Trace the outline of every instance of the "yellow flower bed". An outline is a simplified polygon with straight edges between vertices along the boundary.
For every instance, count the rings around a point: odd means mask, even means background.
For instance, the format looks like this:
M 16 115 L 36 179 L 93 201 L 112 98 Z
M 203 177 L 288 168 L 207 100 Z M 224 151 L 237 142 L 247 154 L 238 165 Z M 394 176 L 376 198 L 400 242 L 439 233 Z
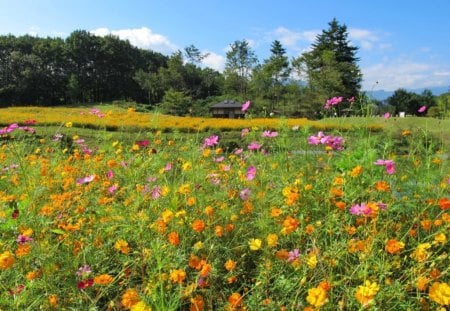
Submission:
M 84 127 L 105 128 L 111 130 L 150 129 L 192 131 L 219 130 L 238 130 L 244 128 L 265 128 L 277 129 L 284 126 L 291 127 L 302 127 L 307 126 L 319 129 L 327 129 L 331 128 L 350 129 L 349 125 L 321 123 L 303 118 L 288 119 L 266 118 L 238 119 L 203 118 L 201 117 L 180 117 L 167 115 L 137 112 L 132 109 L 114 109 L 101 111 L 101 116 L 95 113 L 89 108 L 66 108 L 44 107 L 13 107 L 0 109 L 0 123 L 4 126 L 13 123 L 23 123 L 27 120 L 36 120 L 38 125 L 64 125 L 70 122 L 73 127 Z

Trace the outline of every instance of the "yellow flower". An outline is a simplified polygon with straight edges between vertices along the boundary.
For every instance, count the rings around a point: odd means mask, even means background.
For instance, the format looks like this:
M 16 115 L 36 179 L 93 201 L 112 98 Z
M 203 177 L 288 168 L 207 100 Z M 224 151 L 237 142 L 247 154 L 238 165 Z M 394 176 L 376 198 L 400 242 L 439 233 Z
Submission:
M 73 126 L 73 123 L 71 122 L 66 122 L 65 125 L 65 127 L 69 128 Z
M 321 307 L 323 305 L 327 302 L 327 293 L 321 286 L 309 289 L 308 290 L 308 295 L 306 299 L 307 302 L 313 306 L 317 308 Z
M 260 249 L 262 245 L 262 241 L 259 239 L 250 239 L 249 244 L 250 250 L 255 251 L 259 250 Z
M 15 259 L 12 253 L 8 251 L 6 251 L 1 254 L 0 255 L 0 268 L 3 270 L 5 270 L 9 268 L 15 263 Z
M 316 266 L 318 262 L 317 257 L 315 254 L 308 255 L 308 258 L 306 260 L 306 262 L 308 266 L 310 269 L 314 269 Z
M 275 247 L 278 243 L 278 238 L 277 234 L 268 234 L 267 239 L 267 243 L 269 247 Z
M 181 284 L 186 278 L 186 273 L 184 270 L 180 269 L 174 269 L 176 270 L 172 270 L 170 274 L 170 280 L 173 282 L 171 283 L 176 283 Z
M 436 282 L 434 283 L 433 283 L 429 290 L 429 298 L 440 305 L 449 306 L 450 304 L 450 285 L 446 283 Z
M 445 234 L 443 233 L 438 233 L 435 237 L 434 239 L 435 243 L 444 245 L 447 241 L 447 238 Z
M 359 286 L 356 292 L 355 296 L 358 302 L 362 304 L 363 308 L 373 303 L 374 297 L 377 293 L 379 291 L 379 287 L 377 283 L 375 282 L 372 283 L 368 280 L 366 280 L 364 285 Z
M 151 307 L 147 306 L 144 301 L 140 301 L 138 302 L 132 306 L 130 310 L 133 311 L 152 311 Z
M 118 250 L 122 253 L 124 254 L 128 254 L 130 250 L 130 249 L 127 242 L 126 241 L 121 239 L 122 240 L 119 240 L 115 243 L 114 248 Z
M 422 243 L 421 245 L 420 243 L 411 255 L 411 257 L 415 258 L 418 262 L 423 262 L 428 258 L 430 254 L 427 250 L 431 248 L 431 244 L 429 243 Z

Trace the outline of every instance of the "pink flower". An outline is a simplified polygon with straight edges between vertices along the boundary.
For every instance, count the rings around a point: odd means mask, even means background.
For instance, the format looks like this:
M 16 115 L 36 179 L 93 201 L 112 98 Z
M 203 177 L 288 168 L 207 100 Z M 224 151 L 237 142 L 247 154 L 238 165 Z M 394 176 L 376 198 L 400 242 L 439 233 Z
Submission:
M 139 140 L 141 141 L 136 141 L 136 143 L 139 147 L 143 147 L 144 148 L 149 146 L 149 140 Z
M 95 175 L 91 175 L 81 178 L 77 179 L 77 184 L 83 184 L 91 182 L 95 179 Z
M 375 165 L 384 166 L 385 166 L 386 170 L 386 172 L 390 175 L 394 174 L 395 173 L 395 169 L 394 162 L 393 160 L 389 160 L 379 159 L 375 162 L 374 163 Z
M 299 249 L 295 249 L 291 251 L 289 251 L 288 255 L 289 255 L 287 259 L 288 262 L 292 262 L 296 260 L 300 255 Z
M 107 178 L 110 179 L 112 179 L 114 176 L 114 174 L 112 170 L 108 170 L 107 174 Z
M 327 100 L 325 105 L 324 108 L 325 109 L 327 110 L 331 108 L 331 106 L 338 105 L 341 101 L 342 103 L 343 98 L 342 96 L 340 97 L 334 97 Z
M 349 209 L 350 214 L 355 215 L 364 215 L 362 214 L 368 215 L 371 213 L 371 209 L 364 203 L 360 203 L 362 204 L 356 204 L 351 206 L 350 211 Z
M 262 137 L 264 137 L 273 138 L 278 136 L 278 132 L 274 131 L 267 131 L 269 130 L 265 131 L 262 133 Z
M 240 191 L 240 196 L 241 200 L 245 201 L 249 199 L 251 192 L 251 190 L 247 188 L 244 189 Z
M 113 185 L 108 188 L 108 192 L 112 195 L 114 195 L 118 188 L 118 185 L 116 184 L 114 185 Z
M 208 147 L 213 147 L 213 146 L 218 144 L 218 137 L 217 135 L 213 135 L 204 139 L 203 148 Z
M 170 171 L 172 168 L 172 163 L 169 162 L 169 164 L 168 162 L 164 168 L 164 171 Z
M 389 112 L 387 112 L 382 116 L 386 119 L 390 118 L 390 116 L 391 116 Z
M 426 111 L 427 107 L 428 106 L 423 105 L 425 106 L 421 106 L 418 110 L 419 113 L 422 113 Z
M 152 199 L 158 199 L 162 194 L 162 188 L 160 186 L 156 185 L 152 188 L 151 193 Z
M 247 101 L 242 105 L 241 110 L 243 112 L 244 112 L 248 109 L 250 105 L 250 101 L 249 100 Z
M 256 168 L 254 166 L 250 166 L 247 171 L 246 177 L 249 181 L 254 179 L 256 175 Z
M 19 244 L 25 244 L 25 243 L 33 241 L 33 239 L 27 236 L 20 234 L 19 235 L 16 241 Z
M 258 142 L 253 142 L 249 144 L 247 148 L 250 150 L 256 150 L 260 149 L 262 145 L 257 143 Z

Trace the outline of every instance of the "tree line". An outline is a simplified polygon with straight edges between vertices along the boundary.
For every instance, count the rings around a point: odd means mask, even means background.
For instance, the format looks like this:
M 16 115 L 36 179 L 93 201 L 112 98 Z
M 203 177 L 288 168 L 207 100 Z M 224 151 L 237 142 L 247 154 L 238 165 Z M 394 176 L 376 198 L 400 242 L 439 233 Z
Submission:
M 239 101 L 252 100 L 252 113 L 259 116 L 279 115 L 318 118 L 323 117 L 323 105 L 329 97 L 343 97 L 336 114 L 360 114 L 364 105 L 373 105 L 377 113 L 384 110 L 413 112 L 425 99 L 429 107 L 436 106 L 436 100 L 429 92 L 415 97 L 404 90 L 400 90 L 390 98 L 387 105 L 371 99 L 361 91 L 362 74 L 358 64 L 357 47 L 350 45 L 346 26 L 333 19 L 317 37 L 310 50 L 297 57 L 289 59 L 282 44 L 276 40 L 272 42 L 269 57 L 260 62 L 246 40 L 235 40 L 226 55 L 225 71 L 221 72 L 201 66 L 202 61 L 207 55 L 201 53 L 193 44 L 168 56 L 157 52 L 132 46 L 129 42 L 112 35 L 100 37 L 83 30 L 76 30 L 66 38 L 40 38 L 27 35 L 17 37 L 12 35 L 0 36 L 0 107 L 19 105 L 51 106 L 119 101 L 133 101 L 145 109 L 157 109 L 165 114 L 209 116 L 211 105 L 223 99 L 233 99 Z

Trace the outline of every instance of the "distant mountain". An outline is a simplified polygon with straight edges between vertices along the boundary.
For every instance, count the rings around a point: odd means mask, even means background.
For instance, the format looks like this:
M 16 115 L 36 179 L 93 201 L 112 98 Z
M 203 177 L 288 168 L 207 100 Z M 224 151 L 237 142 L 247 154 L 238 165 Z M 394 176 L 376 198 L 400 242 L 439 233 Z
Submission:
M 406 88 L 406 91 L 415 93 L 420 94 L 426 89 L 431 91 L 433 95 L 437 96 L 450 91 L 448 86 L 443 86 L 445 87 L 432 87 L 426 88 L 410 89 Z M 382 101 L 386 99 L 394 94 L 394 91 L 376 90 L 372 91 L 366 91 L 368 96 L 373 99 Z

